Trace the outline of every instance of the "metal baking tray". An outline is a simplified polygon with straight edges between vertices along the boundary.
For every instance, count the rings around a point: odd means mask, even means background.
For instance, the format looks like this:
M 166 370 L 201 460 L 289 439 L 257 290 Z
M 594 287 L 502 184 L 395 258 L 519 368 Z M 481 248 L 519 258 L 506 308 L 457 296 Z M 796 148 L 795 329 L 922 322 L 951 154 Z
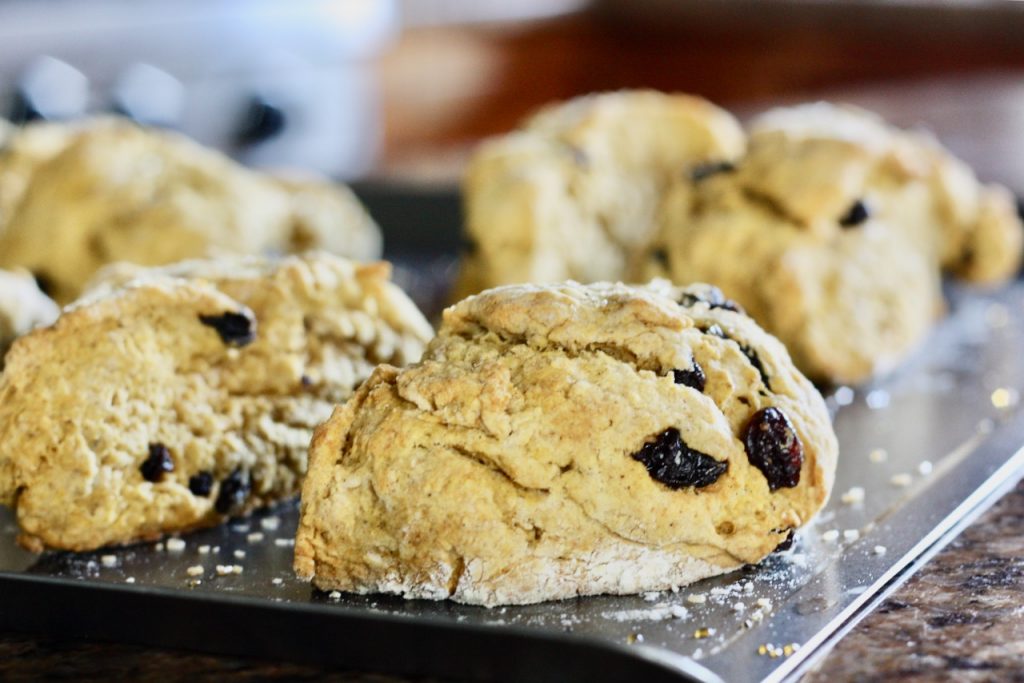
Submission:
M 833 387 L 827 395 L 842 449 L 833 500 L 815 522 L 799 534 L 792 550 L 726 576 L 705 580 L 679 591 L 620 597 L 591 597 L 529 606 L 491 609 L 377 596 L 323 594 L 292 578 L 291 561 L 297 506 L 292 502 L 218 528 L 182 536 L 183 543 L 151 543 L 101 552 L 28 554 L 15 546 L 15 526 L 9 511 L 0 512 L 0 628 L 183 648 L 234 655 L 302 661 L 344 668 L 462 680 L 776 680 L 796 677 L 873 606 L 1019 479 L 1024 463 L 1024 414 L 1019 403 L 1024 377 L 1024 282 L 993 293 L 950 288 L 950 313 L 920 351 L 898 373 L 868 387 Z M 436 310 L 451 275 L 458 226 L 457 201 L 452 194 L 402 194 L 363 188 L 364 196 L 384 226 L 402 279 L 425 307 Z M 403 226 L 425 224 L 417 233 L 402 232 Z

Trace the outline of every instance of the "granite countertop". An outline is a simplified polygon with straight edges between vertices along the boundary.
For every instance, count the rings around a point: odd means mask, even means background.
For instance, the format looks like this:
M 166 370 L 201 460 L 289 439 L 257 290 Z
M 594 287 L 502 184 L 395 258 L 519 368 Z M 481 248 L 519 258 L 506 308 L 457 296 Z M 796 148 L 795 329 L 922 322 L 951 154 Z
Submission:
M 811 683 L 857 680 L 1024 680 L 1024 482 L 993 507 L 848 634 L 803 680 Z M 5 633 L 0 635 L 0 679 L 7 681 L 52 678 L 80 680 L 138 679 L 151 680 L 272 680 L 325 679 L 354 683 L 398 683 L 412 680 L 362 673 L 344 673 L 318 667 L 218 657 L 118 644 L 88 643 Z

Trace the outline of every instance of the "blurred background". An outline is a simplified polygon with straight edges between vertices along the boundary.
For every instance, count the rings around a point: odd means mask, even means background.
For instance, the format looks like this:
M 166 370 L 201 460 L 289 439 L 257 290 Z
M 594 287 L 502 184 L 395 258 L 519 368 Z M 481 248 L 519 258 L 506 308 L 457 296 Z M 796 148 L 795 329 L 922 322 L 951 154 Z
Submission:
M 0 113 L 14 120 L 77 118 L 91 112 L 119 112 L 143 122 L 177 128 L 254 166 L 310 166 L 346 180 L 368 179 L 417 187 L 454 188 L 467 153 L 481 137 L 508 130 L 537 105 L 587 92 L 628 87 L 649 87 L 698 93 L 742 115 L 776 103 L 815 98 L 847 100 L 875 109 L 899 125 L 927 125 L 986 179 L 999 180 L 1024 193 L 1024 5 L 1014 0 L 445 0 L 137 0 L 0 0 Z

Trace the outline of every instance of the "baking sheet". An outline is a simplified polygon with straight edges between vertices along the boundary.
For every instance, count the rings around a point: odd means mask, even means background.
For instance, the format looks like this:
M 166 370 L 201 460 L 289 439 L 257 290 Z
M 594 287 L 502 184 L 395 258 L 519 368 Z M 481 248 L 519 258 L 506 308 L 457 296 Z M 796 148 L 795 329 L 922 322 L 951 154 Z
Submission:
M 16 547 L 13 517 L 5 509 L 0 519 L 0 628 L 25 628 L 25 595 L 71 595 L 49 607 L 57 618 L 32 621 L 34 629 L 61 630 L 82 624 L 75 634 L 95 635 L 258 656 L 305 658 L 301 647 L 278 649 L 209 637 L 199 643 L 174 629 L 157 629 L 161 609 L 200 604 L 212 620 L 237 608 L 265 627 L 288 617 L 334 627 L 337 642 L 372 626 L 376 633 L 403 634 L 402 657 L 369 648 L 337 648 L 329 662 L 379 670 L 472 678 L 556 680 L 586 670 L 591 680 L 616 678 L 616 664 L 683 680 L 778 680 L 795 674 L 863 612 L 1015 480 L 1021 469 L 1024 419 L 1018 398 L 1024 389 L 1024 283 L 995 293 L 951 289 L 951 313 L 923 348 L 898 374 L 863 389 L 835 388 L 827 395 L 842 449 L 833 500 L 815 522 L 800 533 L 791 552 L 773 555 L 760 565 L 671 592 L 622 597 L 594 597 L 529 606 L 490 609 L 374 596 L 325 595 L 294 579 L 290 569 L 297 508 L 293 503 L 174 541 L 92 553 L 31 555 Z M 436 305 L 438 283 L 447 280 L 451 264 L 434 260 L 429 268 L 410 262 L 402 273 L 427 305 Z M 124 627 L 111 630 L 90 620 L 84 609 L 108 599 L 116 601 Z M 500 661 L 532 662 L 548 650 L 543 672 L 495 664 Z

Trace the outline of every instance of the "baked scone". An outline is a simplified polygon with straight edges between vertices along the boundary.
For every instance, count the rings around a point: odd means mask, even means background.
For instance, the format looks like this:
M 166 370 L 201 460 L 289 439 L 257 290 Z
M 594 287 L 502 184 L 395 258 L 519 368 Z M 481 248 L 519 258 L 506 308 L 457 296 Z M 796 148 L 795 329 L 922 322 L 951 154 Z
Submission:
M 2 358 L 13 341 L 18 337 L 38 326 L 51 324 L 58 317 L 59 310 L 56 304 L 40 290 L 36 282 L 31 275 L 23 271 L 8 271 L 0 270 L 0 369 L 3 365 Z
M 55 324 L 21 337 L 10 349 L 0 384 L 0 501 L 14 507 L 24 546 L 34 549 L 49 547 L 81 551 L 204 526 L 297 493 L 305 468 L 311 431 L 382 362 L 402 364 L 416 360 L 433 331 L 412 303 L 389 279 L 387 263 L 360 265 L 325 253 L 271 260 L 249 257 L 188 263 L 129 274 L 122 268 L 64 311 Z
M 1012 275 L 1019 265 L 1024 232 L 1009 195 L 1003 188 L 981 186 L 968 168 L 930 139 L 892 128 L 866 112 L 821 103 L 769 112 L 752 123 L 745 156 L 714 174 L 675 183 L 664 202 L 661 233 L 651 246 L 645 276 L 665 275 L 678 282 L 700 280 L 714 283 L 785 344 L 800 370 L 816 380 L 856 383 L 890 370 L 920 343 L 944 308 L 940 283 L 941 269 L 975 282 L 996 283 Z
M 484 292 L 446 310 L 441 328 L 420 363 L 401 370 L 384 365 L 313 436 L 295 550 L 295 572 L 322 590 L 396 593 L 412 598 L 447 599 L 482 605 L 519 604 L 591 594 L 625 594 L 678 586 L 757 562 L 782 544 L 824 505 L 833 482 L 838 446 L 822 396 L 793 366 L 783 346 L 709 286 L 675 289 L 662 280 L 647 286 L 558 284 L 505 286 Z
M 252 254 L 277 254 L 323 247 L 344 256 L 365 260 L 379 257 L 380 245 L 378 230 L 350 191 L 333 188 L 325 181 L 289 183 L 243 168 L 218 152 L 206 149 L 175 133 L 142 128 L 122 120 L 103 120 L 77 129 L 58 154 L 35 167 L 21 196 L 0 234 L 0 267 L 24 266 L 52 286 L 51 296 L 63 303 L 74 299 L 99 267 L 110 262 L 125 261 L 146 265 L 161 265 L 222 251 Z
M 0 231 L 1 233 L 28 185 L 33 172 L 37 167 L 57 154 L 65 147 L 75 128 L 69 125 L 41 121 L 32 123 L 22 127 L 16 127 L 0 119 Z
M 543 109 L 515 132 L 484 142 L 472 157 L 464 180 L 465 232 L 471 250 L 464 255 L 456 293 L 457 298 L 497 285 L 528 282 L 550 282 L 573 279 L 585 282 L 626 279 L 655 232 L 657 209 L 664 190 L 673 178 L 688 174 L 691 167 L 734 159 L 743 149 L 743 133 L 732 115 L 700 98 L 647 91 L 622 91 L 578 98 Z

